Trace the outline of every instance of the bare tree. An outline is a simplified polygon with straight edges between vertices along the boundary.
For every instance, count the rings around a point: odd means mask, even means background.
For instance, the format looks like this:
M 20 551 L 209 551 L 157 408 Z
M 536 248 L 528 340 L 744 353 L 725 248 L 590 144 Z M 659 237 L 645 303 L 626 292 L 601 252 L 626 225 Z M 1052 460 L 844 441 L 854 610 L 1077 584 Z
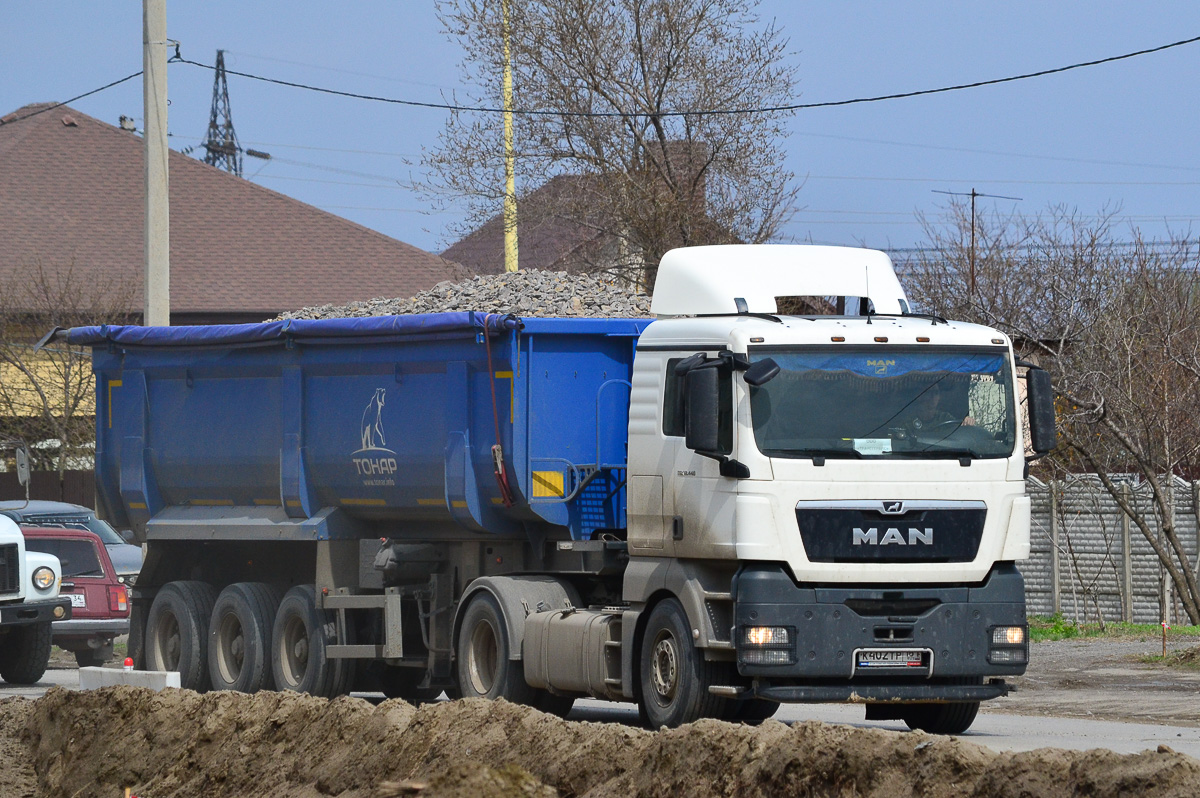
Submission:
M 521 195 L 561 178 L 541 203 L 520 204 L 521 229 L 551 222 L 570 224 L 599 243 L 579 253 L 593 268 L 642 277 L 649 289 L 661 254 L 675 246 L 735 242 L 760 243 L 773 238 L 793 210 L 796 191 L 779 147 L 789 112 L 733 113 L 740 110 L 776 106 L 792 101 L 794 69 L 784 63 L 787 43 L 773 23 L 761 24 L 756 13 L 758 0 L 562 0 L 509 2 L 509 43 L 513 73 L 517 166 Z M 432 176 L 423 188 L 435 198 L 466 201 L 471 212 L 459 233 L 498 213 L 504 193 L 502 118 L 499 114 L 452 113 L 440 137 L 440 145 L 424 158 Z M 464 47 L 463 71 L 467 84 L 478 88 L 467 99 L 473 104 L 500 107 L 504 48 L 501 0 L 441 0 L 437 10 L 446 30 Z
M 35 353 L 35 342 L 50 329 L 127 321 L 135 299 L 134 285 L 116 278 L 98 281 L 78 275 L 73 265 L 53 269 L 38 263 L 0 278 L 0 419 L 6 435 L 24 438 L 32 447 L 33 468 L 41 470 L 57 470 L 60 474 L 90 456 L 95 437 L 93 418 L 95 410 L 94 383 L 88 350 L 58 342 Z
M 977 246 L 973 259 L 965 246 L 971 223 L 958 207 L 958 224 L 946 232 L 927 227 L 934 247 L 909 265 L 916 293 L 930 308 L 1004 329 L 1013 335 L 1024 355 L 1035 358 L 1053 374 L 1057 396 L 1061 445 L 1055 458 L 1066 470 L 1091 470 L 1154 549 L 1192 623 L 1200 623 L 1200 594 L 1194 565 L 1180 540 L 1175 517 L 1176 477 L 1195 477 L 1200 449 L 1200 417 L 1193 411 L 1200 401 L 1200 276 L 1195 252 L 1184 238 L 1150 246 L 1133 230 L 1132 241 L 1115 242 L 1107 213 L 1092 221 L 1057 208 L 1033 222 L 992 217 L 974 221 Z M 1152 494 L 1153 518 L 1137 512 L 1111 475 L 1120 472 L 1138 473 Z M 970 263 L 974 262 L 975 292 L 970 291 Z

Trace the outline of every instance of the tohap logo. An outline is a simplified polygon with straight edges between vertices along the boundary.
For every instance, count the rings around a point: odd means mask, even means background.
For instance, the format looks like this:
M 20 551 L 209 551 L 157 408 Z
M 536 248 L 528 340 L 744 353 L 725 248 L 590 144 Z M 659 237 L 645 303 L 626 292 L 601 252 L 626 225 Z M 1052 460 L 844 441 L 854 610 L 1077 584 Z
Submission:
M 929 527 L 922 529 L 910 527 L 907 531 L 907 540 L 898 528 L 888 528 L 880 538 L 878 529 L 873 527 L 865 530 L 856 526 L 852 534 L 852 542 L 854 546 L 867 545 L 933 545 L 933 529 Z
M 385 405 L 386 389 L 378 387 L 364 408 L 359 429 L 361 448 L 353 453 L 352 460 L 360 477 L 392 477 L 398 472 L 398 459 L 387 455 L 395 455 L 394 451 L 385 447 L 386 439 L 383 422 L 383 409 Z M 389 485 L 394 484 L 390 479 L 386 481 L 364 481 L 364 485 Z

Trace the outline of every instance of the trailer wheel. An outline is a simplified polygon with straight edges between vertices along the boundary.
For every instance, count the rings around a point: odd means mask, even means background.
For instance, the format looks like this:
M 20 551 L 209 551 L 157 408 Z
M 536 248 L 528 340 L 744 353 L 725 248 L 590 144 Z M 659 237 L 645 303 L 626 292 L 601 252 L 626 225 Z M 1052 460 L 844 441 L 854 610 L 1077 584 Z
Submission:
M 181 688 L 204 692 L 210 688 L 207 651 L 208 643 L 208 627 L 216 594 L 211 584 L 195 581 L 176 581 L 163 586 L 153 600 L 147 619 L 145 644 L 147 668 L 151 670 L 179 672 Z
M 51 652 L 51 624 L 49 622 L 15 626 L 0 640 L 4 641 L 0 646 L 0 679 L 11 684 L 28 685 L 37 683 L 45 673 Z
M 522 662 L 510 659 L 511 644 L 500 606 L 490 593 L 480 591 L 471 601 L 464 614 L 458 637 L 457 656 L 458 683 L 463 697 L 504 698 L 511 702 L 531 705 L 535 703 L 536 690 L 525 682 Z
M 330 698 L 347 692 L 352 681 L 353 671 L 352 663 L 347 660 L 328 658 L 327 647 L 337 643 L 337 613 L 317 608 L 315 588 L 311 585 L 300 585 L 289 590 L 280 603 L 275 617 L 271 639 L 271 664 L 275 689 L 302 692 Z
M 980 706 L 980 702 L 958 702 L 956 703 L 942 703 L 916 704 L 905 707 L 902 713 L 902 719 L 911 730 L 920 730 L 931 734 L 954 735 L 962 734 L 970 727 L 976 718 Z
M 273 683 L 270 658 L 271 632 L 280 600 L 276 591 L 262 583 L 235 583 L 222 590 L 215 601 L 209 623 L 208 666 L 213 689 L 252 693 L 264 688 L 270 689 Z
M 695 648 L 686 614 L 677 599 L 667 599 L 656 605 L 649 615 L 642 637 L 640 661 L 640 705 L 649 728 L 674 727 L 705 717 L 719 717 L 727 707 L 725 699 L 709 694 L 708 687 L 714 683 L 721 664 L 704 660 L 702 653 Z

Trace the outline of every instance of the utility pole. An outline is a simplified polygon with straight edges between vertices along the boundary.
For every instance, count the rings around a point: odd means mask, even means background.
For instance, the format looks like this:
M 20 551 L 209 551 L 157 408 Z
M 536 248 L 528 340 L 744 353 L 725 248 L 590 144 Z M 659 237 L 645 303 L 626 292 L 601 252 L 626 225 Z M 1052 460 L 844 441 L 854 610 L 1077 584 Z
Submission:
M 509 0 L 501 0 L 503 52 L 504 63 L 503 76 L 504 135 L 505 161 L 504 236 L 505 272 L 516 272 L 518 267 L 517 208 L 515 186 L 515 164 L 513 130 L 513 93 L 510 42 Z
M 238 142 L 232 122 L 223 50 L 217 49 L 216 66 L 209 125 L 203 145 L 207 151 L 203 162 L 225 170 L 241 177 L 243 173 L 242 151 Z
M 145 190 L 144 247 L 145 270 L 144 281 L 144 325 L 170 325 L 169 234 L 169 189 L 167 131 L 167 49 L 166 0 L 143 0 L 143 85 L 145 128 L 144 138 L 145 162 L 144 182 Z
M 1007 199 L 1021 202 L 1021 198 L 978 193 L 973 187 L 969 194 L 964 192 L 955 192 L 939 190 L 933 190 L 934 192 L 953 196 L 969 196 L 971 200 L 971 218 L 969 260 L 969 295 L 974 296 L 976 292 L 976 197 Z

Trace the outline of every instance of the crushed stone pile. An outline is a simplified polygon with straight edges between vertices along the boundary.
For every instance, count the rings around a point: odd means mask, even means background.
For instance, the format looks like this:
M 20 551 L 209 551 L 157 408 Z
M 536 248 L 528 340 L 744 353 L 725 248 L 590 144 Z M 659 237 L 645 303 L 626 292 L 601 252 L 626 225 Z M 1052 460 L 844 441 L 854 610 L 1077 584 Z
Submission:
M 470 311 L 540 317 L 650 317 L 650 295 L 637 293 L 613 280 L 598 275 L 530 270 L 498 275 L 480 275 L 461 283 L 445 281 L 411 298 L 378 298 L 339 306 L 329 305 L 305 308 L 279 315 L 278 320 L 297 319 L 319 319 L 462 311 Z
M 427 798 L 635 798 L 656 796 L 839 797 L 894 798 L 997 798 L 1079 796 L 1110 798 L 1133 795 L 1161 798 L 1200 795 L 1200 762 L 1165 747 L 1135 755 L 1044 749 L 1020 753 L 997 753 L 954 738 L 807 722 L 790 727 L 772 720 L 757 728 L 707 719 L 678 729 L 651 732 L 615 724 L 569 722 L 521 705 L 475 699 L 414 706 L 394 699 L 375 706 L 358 698 L 321 699 L 295 693 L 161 692 L 123 686 L 82 693 L 55 688 L 38 700 L 10 699 L 0 702 L 0 796 L 111 798 L 130 786 L 136 795 L 161 798 L 219 795 L 223 798 L 393 798 L 400 795 Z

